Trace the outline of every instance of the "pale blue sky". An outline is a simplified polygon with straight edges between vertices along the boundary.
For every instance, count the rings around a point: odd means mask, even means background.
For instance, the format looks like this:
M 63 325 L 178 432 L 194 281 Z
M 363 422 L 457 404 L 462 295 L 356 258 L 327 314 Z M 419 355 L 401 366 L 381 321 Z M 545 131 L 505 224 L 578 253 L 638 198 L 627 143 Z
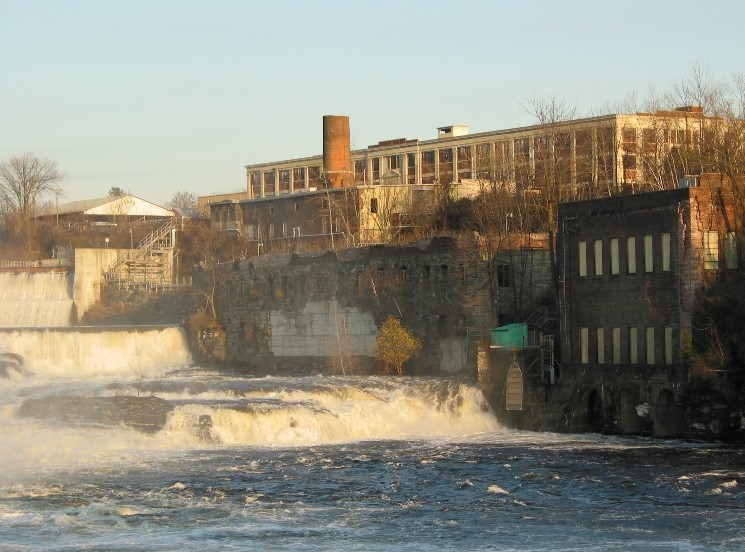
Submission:
M 610 103 L 620 102 L 635 90 L 643 97 L 651 83 L 661 92 L 689 73 L 694 62 L 705 66 L 713 78 L 728 80 L 733 72 L 745 72 L 745 2 L 739 1 L 478 1 L 210 1 L 60 1 L 0 0 L 0 160 L 25 151 L 56 161 L 67 176 L 65 201 L 104 196 L 115 185 L 161 205 L 182 189 L 202 195 L 245 188 L 245 164 L 321 154 L 322 114 L 349 114 L 354 148 L 397 137 L 432 139 L 438 126 L 465 123 L 475 133 L 534 123 L 522 106 L 527 98 L 557 96 L 587 115 Z

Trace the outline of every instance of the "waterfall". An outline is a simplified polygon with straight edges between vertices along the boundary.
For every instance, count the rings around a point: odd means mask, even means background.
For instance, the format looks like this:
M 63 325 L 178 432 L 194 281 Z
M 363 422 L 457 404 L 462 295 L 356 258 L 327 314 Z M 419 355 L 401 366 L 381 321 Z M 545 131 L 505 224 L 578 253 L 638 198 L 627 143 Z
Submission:
M 79 327 L 0 329 L 0 351 L 23 356 L 25 370 L 42 377 L 65 377 L 108 376 L 144 378 L 156 377 L 161 373 L 174 366 L 188 364 L 191 360 L 182 328 L 174 326 L 145 326 L 99 327 L 79 326 Z
M 245 383 L 240 390 L 234 386 L 222 388 L 216 380 L 212 382 L 213 388 L 196 395 L 193 389 L 179 395 L 160 394 L 175 403 L 176 407 L 170 414 L 162 434 L 178 441 L 239 445 L 272 446 L 301 446 L 385 439 L 410 439 L 441 438 L 497 431 L 500 426 L 487 406 L 479 389 L 473 385 L 445 380 L 389 379 L 371 378 L 333 378 L 265 379 Z
M 72 272 L 62 271 L 45 271 L 38 272 L 0 273 L 0 327 L 39 327 L 70 326 L 72 318 L 73 310 L 72 285 L 73 277 Z

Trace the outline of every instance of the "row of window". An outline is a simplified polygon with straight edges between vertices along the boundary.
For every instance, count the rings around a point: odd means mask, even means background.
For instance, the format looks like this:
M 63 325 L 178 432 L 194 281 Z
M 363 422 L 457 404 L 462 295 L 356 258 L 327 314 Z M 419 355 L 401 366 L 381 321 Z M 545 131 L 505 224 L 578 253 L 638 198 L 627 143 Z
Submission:
M 579 330 L 579 342 L 580 364 L 589 364 L 591 360 L 591 350 L 594 350 L 594 364 L 637 364 L 644 362 L 649 365 L 655 365 L 658 360 L 657 355 L 656 328 L 652 326 L 642 328 L 636 327 L 628 327 L 623 329 L 619 327 L 607 328 L 596 328 L 593 333 L 594 347 L 591 347 L 591 329 L 583 326 Z M 662 341 L 663 363 L 668 365 L 673 363 L 673 328 L 666 325 L 662 330 Z M 625 331 L 625 348 L 623 345 L 622 330 Z M 643 335 L 643 346 L 640 348 L 640 339 Z
M 602 276 L 609 267 L 611 275 L 618 275 L 621 271 L 621 238 L 610 238 L 608 245 L 610 266 L 606 267 L 604 260 L 604 240 L 600 239 L 592 241 L 592 258 L 593 272 L 595 276 Z M 625 274 L 636 274 L 638 269 L 637 256 L 637 236 L 630 236 L 625 239 Z M 653 272 L 655 267 L 655 235 L 644 235 L 642 239 L 643 247 L 643 270 L 648 273 Z M 663 272 L 670 271 L 670 248 L 671 242 L 669 233 L 661 233 L 658 239 L 658 245 L 661 249 L 661 268 Z M 588 276 L 588 241 L 579 241 L 579 277 Z
M 662 233 L 657 236 L 649 234 L 642 237 L 643 256 L 641 260 L 644 266 L 638 268 L 637 255 L 637 236 L 630 236 L 624 239 L 618 238 L 611 238 L 608 242 L 609 267 L 604 263 L 605 247 L 605 240 L 580 241 L 578 245 L 579 263 L 578 269 L 580 277 L 588 276 L 589 270 L 588 258 L 589 254 L 588 247 L 592 245 L 592 267 L 594 276 L 603 276 L 605 271 L 609 269 L 611 275 L 618 275 L 621 271 L 621 259 L 625 257 L 625 274 L 636 274 L 638 269 L 642 268 L 645 273 L 655 272 L 655 250 L 659 247 L 660 254 L 659 258 L 660 270 L 664 272 L 669 272 L 671 268 L 671 238 L 669 233 Z M 703 233 L 703 261 L 705 270 L 718 270 L 720 262 L 719 235 L 718 231 L 708 231 Z M 737 250 L 736 237 L 734 233 L 728 233 L 723 236 L 726 269 L 737 269 Z M 625 243 L 625 255 L 621 252 L 621 248 Z
M 266 227 L 266 234 L 263 226 L 256 224 L 252 224 L 244 226 L 244 230 L 246 233 L 246 237 L 250 240 L 256 240 L 282 238 L 298 238 L 304 235 L 301 231 L 301 227 L 292 227 L 286 222 L 282 222 L 281 233 L 277 234 L 274 223 L 269 223 Z M 341 223 L 338 217 L 333 220 L 333 226 L 330 222 L 328 218 L 321 219 L 321 234 L 337 233 L 341 232 Z

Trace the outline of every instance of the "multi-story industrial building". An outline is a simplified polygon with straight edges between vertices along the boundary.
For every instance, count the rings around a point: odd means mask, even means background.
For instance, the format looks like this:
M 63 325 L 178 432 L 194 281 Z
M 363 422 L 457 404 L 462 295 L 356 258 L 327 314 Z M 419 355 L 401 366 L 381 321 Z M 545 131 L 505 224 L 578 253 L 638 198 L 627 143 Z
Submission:
M 464 126 L 455 125 L 438 128 L 435 140 L 404 139 L 385 140 L 361 150 L 350 151 L 348 117 L 324 116 L 324 155 L 246 165 L 247 185 L 245 193 L 200 197 L 201 207 L 210 207 L 214 228 L 241 232 L 248 239 L 266 245 L 275 241 L 303 241 L 324 236 L 327 243 L 334 235 L 348 244 L 382 243 L 408 231 L 431 214 L 439 190 L 446 186 L 451 197 L 475 196 L 487 182 L 501 182 L 516 193 L 538 194 L 553 183 L 561 186 L 561 201 L 609 196 L 623 189 L 642 190 L 659 189 L 688 171 L 679 152 L 695 147 L 707 118 L 699 107 L 686 107 L 653 113 L 617 114 L 473 134 Z M 329 205 L 346 205 L 335 213 Z
M 562 371 L 578 383 L 581 397 L 577 399 L 587 411 L 590 426 L 606 423 L 629 433 L 639 431 L 646 417 L 654 422 L 654 433 L 660 436 L 681 435 L 685 427 L 679 398 L 688 381 L 692 338 L 696 325 L 696 310 L 708 283 L 738 268 L 737 235 L 728 221 L 733 221 L 732 203 L 726 178 L 719 175 L 705 174 L 696 179 L 682 180 L 683 186 L 676 189 L 560 204 L 559 210 L 559 232 L 558 251 Z

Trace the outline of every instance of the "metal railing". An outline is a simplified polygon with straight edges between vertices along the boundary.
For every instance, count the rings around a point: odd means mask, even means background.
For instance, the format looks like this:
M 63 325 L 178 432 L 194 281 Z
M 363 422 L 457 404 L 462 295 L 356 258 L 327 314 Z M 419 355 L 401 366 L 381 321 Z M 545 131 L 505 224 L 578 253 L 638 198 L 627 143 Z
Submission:
M 112 281 L 117 279 L 117 274 L 122 266 L 128 263 L 134 263 L 140 260 L 153 251 L 160 242 L 167 241 L 164 248 L 169 249 L 172 247 L 170 236 L 172 230 L 176 227 L 177 221 L 174 219 L 170 219 L 164 224 L 150 233 L 138 243 L 137 248 L 133 251 L 119 257 L 108 269 L 104 270 L 104 275 L 107 281 Z

